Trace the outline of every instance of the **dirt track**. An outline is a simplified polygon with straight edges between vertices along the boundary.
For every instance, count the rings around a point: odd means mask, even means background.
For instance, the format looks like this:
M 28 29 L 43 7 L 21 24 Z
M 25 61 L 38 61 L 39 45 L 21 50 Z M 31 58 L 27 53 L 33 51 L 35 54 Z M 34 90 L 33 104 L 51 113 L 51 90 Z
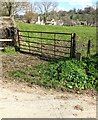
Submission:
M 76 94 L 64 92 L 58 92 L 51 90 L 46 90 L 37 86 L 28 87 L 26 84 L 16 82 L 8 81 L 7 78 L 7 74 L 2 78 L 4 79 L 0 79 L 0 118 L 96 118 L 96 97 L 95 95 L 87 94 Z M 9 58 L 11 57 L 4 56 L 4 58 L 2 58 L 3 62 L 3 67 L 7 66 L 6 67 L 8 68 L 3 69 L 5 74 L 7 72 L 13 63 L 15 64 L 19 62 L 15 62 L 16 60 Z M 22 64 L 20 59 L 18 58 L 17 57 L 15 58 L 20 60 L 20 63 L 18 64 Z M 6 60 L 6 61 L 3 60 L 7 59 Z M 21 57 L 23 57 L 22 55 Z M 12 58 L 14 58 L 13 56 Z

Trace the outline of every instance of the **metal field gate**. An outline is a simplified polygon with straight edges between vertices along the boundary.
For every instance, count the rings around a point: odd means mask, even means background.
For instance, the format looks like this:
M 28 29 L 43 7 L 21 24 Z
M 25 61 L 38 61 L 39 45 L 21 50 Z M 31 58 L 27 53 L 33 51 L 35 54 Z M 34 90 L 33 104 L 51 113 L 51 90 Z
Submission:
M 46 58 L 50 58 L 57 59 L 67 57 L 74 57 L 75 55 L 75 42 L 76 34 L 74 33 L 66 33 L 50 32 L 44 32 L 32 31 L 28 31 L 18 30 L 18 43 L 19 51 L 22 52 L 28 53 L 31 54 L 36 54 L 42 56 L 44 56 Z

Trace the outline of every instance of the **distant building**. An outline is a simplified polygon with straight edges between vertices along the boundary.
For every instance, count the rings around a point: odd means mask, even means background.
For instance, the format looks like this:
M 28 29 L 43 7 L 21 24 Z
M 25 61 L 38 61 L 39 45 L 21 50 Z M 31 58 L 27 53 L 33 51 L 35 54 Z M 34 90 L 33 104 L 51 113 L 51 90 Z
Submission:
M 33 23 L 43 25 L 45 25 L 44 21 L 43 19 L 42 21 L 40 16 L 38 16 L 37 21 L 33 21 Z
M 41 20 L 39 15 L 38 18 L 38 19 L 36 23 L 37 24 L 41 24 Z

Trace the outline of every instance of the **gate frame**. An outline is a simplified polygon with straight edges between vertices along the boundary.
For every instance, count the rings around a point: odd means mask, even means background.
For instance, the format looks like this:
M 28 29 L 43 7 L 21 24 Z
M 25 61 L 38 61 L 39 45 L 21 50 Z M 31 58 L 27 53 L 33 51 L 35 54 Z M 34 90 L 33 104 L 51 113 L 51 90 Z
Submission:
M 55 43 L 55 35 L 56 34 L 60 34 L 71 35 L 71 41 L 70 39 L 71 44 L 70 47 L 70 51 L 69 55 L 70 53 L 70 58 L 75 58 L 76 54 L 75 56 L 76 52 L 76 33 L 66 33 L 60 32 L 62 33 L 58 32 L 46 32 L 32 31 L 27 31 L 19 30 L 18 28 L 17 33 L 18 39 L 17 43 L 18 42 L 17 48 L 18 47 L 17 51 L 20 51 L 20 32 L 24 32 L 33 33 L 40 33 L 42 38 L 42 33 L 50 34 L 54 34 L 54 39 L 53 39 Z M 55 46 L 55 45 L 54 43 L 54 48 Z M 55 55 L 55 50 L 54 53 Z M 29 37 L 29 36 L 28 35 L 28 37 Z M 66 41 L 65 40 L 65 42 L 66 42 Z M 28 47 L 28 49 L 29 49 L 29 48 Z M 42 51 L 42 50 L 41 49 L 41 51 Z

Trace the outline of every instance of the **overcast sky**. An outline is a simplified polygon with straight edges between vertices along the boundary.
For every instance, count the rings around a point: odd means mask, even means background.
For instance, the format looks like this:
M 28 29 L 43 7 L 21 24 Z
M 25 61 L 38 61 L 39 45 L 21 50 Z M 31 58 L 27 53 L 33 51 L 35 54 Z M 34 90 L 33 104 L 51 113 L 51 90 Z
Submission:
M 34 2 L 39 2 L 46 1 L 50 1 L 54 2 L 52 1 L 58 2 L 58 10 L 69 10 L 74 8 L 78 9 L 82 9 L 87 6 L 94 6 L 95 8 L 97 0 L 29 0 L 29 2 L 33 3 Z

